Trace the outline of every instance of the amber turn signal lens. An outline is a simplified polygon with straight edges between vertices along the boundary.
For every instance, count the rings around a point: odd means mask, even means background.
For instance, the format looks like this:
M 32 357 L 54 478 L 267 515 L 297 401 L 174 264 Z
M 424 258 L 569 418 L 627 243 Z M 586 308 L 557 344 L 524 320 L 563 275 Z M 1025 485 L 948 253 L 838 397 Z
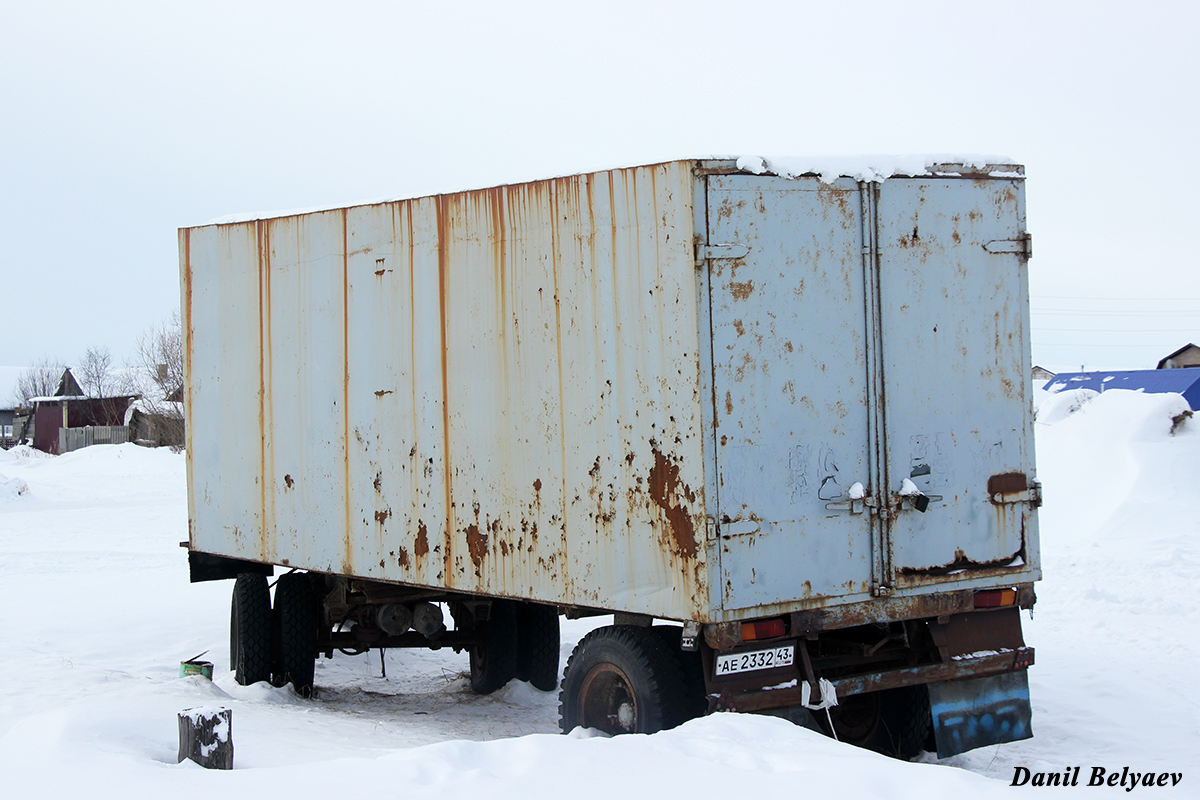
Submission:
M 774 638 L 786 635 L 786 628 L 785 621 L 780 618 L 742 623 L 742 637 L 743 641 Z
M 1017 593 L 1015 589 L 1006 589 L 979 591 L 974 594 L 974 606 L 976 609 L 987 608 L 993 608 L 1013 605 L 1016 601 Z

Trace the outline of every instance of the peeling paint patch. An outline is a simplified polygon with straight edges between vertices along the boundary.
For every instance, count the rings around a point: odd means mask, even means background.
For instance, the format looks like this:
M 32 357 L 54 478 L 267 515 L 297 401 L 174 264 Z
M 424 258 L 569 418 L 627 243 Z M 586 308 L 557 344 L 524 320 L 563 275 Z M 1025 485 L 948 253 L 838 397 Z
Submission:
M 465 532 L 469 555 L 473 565 L 478 569 L 482 564 L 485 557 L 488 551 L 488 535 L 480 530 L 478 524 L 472 524 L 466 528 Z
M 695 493 L 679 480 L 679 467 L 656 448 L 653 448 L 654 463 L 649 476 L 649 484 L 650 496 L 664 513 L 667 523 L 667 530 L 674 545 L 673 552 L 687 559 L 694 559 L 698 550 L 694 526 L 689 510 L 683 503 L 684 498 L 689 503 L 695 502 Z
M 426 556 L 430 552 L 427 527 L 423 521 L 418 520 L 418 533 L 414 547 L 414 555 L 419 558 Z
M 743 282 L 730 282 L 730 290 L 735 300 L 746 300 L 753 292 L 755 283 L 751 280 Z

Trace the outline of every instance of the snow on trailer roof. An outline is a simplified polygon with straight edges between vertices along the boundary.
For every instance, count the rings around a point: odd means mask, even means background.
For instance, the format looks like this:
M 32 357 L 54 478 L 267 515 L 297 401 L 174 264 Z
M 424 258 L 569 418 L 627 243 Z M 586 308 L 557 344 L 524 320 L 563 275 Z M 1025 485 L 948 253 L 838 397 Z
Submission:
M 741 156 L 735 162 L 739 169 L 757 174 L 772 174 L 787 178 L 810 175 L 819 177 L 822 182 L 830 183 L 839 178 L 846 177 L 864 181 L 883 181 L 891 177 L 906 176 L 956 176 L 966 174 L 994 177 L 1024 178 L 1024 168 L 1005 155 L 925 154 L 921 155 L 880 155 L 805 157 L 793 157 Z
M 816 176 L 824 183 L 831 183 L 841 177 L 881 182 L 891 177 L 981 175 L 991 177 L 1024 178 L 1024 167 L 1006 156 L 970 154 L 924 154 L 918 155 L 800 156 L 711 156 L 680 160 L 692 160 L 710 165 L 725 163 L 729 168 L 755 174 L 770 174 L 789 179 L 804 176 Z M 341 205 L 328 205 L 273 211 L 236 213 L 215 218 L 194 227 L 233 224 L 395 202 L 431 196 L 427 194 L 393 196 Z M 465 189 L 442 192 L 432 196 L 494 188 L 477 186 Z M 601 169 L 572 174 L 577 175 L 608 171 Z M 537 181 L 514 181 L 506 185 L 516 185 Z M 541 179 L 546 180 L 569 176 L 559 175 Z M 632 168 L 626 165 L 612 169 Z

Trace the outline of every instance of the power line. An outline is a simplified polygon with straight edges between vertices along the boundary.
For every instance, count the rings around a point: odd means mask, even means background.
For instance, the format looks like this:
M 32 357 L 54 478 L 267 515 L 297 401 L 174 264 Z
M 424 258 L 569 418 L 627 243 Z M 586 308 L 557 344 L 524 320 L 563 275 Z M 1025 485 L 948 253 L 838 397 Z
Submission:
M 1112 297 L 1048 295 L 1043 294 L 1031 294 L 1031 298 L 1043 299 L 1118 302 L 1191 302 L 1200 303 L 1200 298 L 1168 297 L 1132 297 L 1128 298 Z
M 1092 348 L 1104 348 L 1108 349 L 1119 348 L 1128 348 L 1153 349 L 1160 351 L 1164 349 L 1163 345 L 1144 343 L 1126 343 L 1122 344 L 1110 343 L 1097 343 L 1091 342 L 1087 343 L 1073 342 L 1069 343 L 1036 341 L 1031 344 L 1039 348 L 1050 347 L 1068 347 L 1077 350 Z
M 1200 328 L 1196 327 L 1177 329 L 1136 329 L 1114 328 L 1084 328 L 1078 327 L 1062 328 L 1044 327 L 1036 325 L 1031 327 L 1035 331 L 1106 333 L 1124 334 L 1129 333 L 1195 333 L 1200 334 Z
M 1147 317 L 1172 316 L 1181 317 L 1200 317 L 1200 310 L 1195 311 L 1179 310 L 1154 310 L 1146 311 L 1124 310 L 1103 311 L 1099 310 L 1074 310 L 1031 307 L 1031 313 L 1058 316 L 1124 316 Z

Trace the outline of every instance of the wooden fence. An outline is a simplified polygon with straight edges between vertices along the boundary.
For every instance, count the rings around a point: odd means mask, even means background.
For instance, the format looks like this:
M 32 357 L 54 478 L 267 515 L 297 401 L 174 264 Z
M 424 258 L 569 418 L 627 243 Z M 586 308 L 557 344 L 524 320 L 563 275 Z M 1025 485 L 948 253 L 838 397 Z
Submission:
M 129 428 L 125 426 L 90 426 L 81 428 L 59 428 L 58 452 L 62 454 L 97 444 L 121 444 L 129 442 Z

